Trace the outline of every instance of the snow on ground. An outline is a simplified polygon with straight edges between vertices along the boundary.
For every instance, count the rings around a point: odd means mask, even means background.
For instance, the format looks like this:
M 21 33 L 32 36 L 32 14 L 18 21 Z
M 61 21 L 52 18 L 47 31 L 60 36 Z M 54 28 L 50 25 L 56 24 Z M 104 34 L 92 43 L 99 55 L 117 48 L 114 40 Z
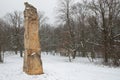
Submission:
M 20 55 L 8 55 L 10 56 L 5 56 L 5 62 L 2 64 L 0 64 L 0 80 L 120 80 L 120 68 L 112 68 L 101 66 L 100 66 L 86 62 L 88 61 L 87 58 L 84 64 L 84 61 L 82 62 L 79 61 L 83 59 L 81 58 L 76 59 L 76 61 L 70 62 L 68 62 L 68 58 L 64 57 L 48 55 L 42 55 L 42 56 L 44 71 L 45 74 L 41 75 L 37 75 L 37 76 L 35 75 L 31 76 L 26 74 L 22 71 L 23 61 L 23 59 L 18 56 Z

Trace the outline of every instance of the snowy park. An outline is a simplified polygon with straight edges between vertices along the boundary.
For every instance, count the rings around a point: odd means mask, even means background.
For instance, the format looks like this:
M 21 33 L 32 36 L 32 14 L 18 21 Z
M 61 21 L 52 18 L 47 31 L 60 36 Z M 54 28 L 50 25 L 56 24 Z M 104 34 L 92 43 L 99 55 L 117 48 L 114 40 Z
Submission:
M 44 70 L 44 74 L 40 75 L 28 75 L 24 73 L 22 69 L 23 65 L 23 58 L 19 57 L 19 55 L 16 55 L 12 53 L 8 52 L 7 52 L 5 56 L 4 63 L 0 64 L 0 80 L 16 80 L 14 79 L 21 80 L 120 80 L 120 68 L 117 68 L 100 65 L 97 65 L 93 63 L 91 64 L 87 58 L 75 58 L 77 59 L 71 62 L 68 61 L 67 57 L 62 57 L 58 55 L 54 56 L 49 54 L 47 56 L 45 52 L 43 53 L 42 51 L 42 58 Z
M 7 0 L 1 0 L 0 3 L 0 80 L 120 80 L 120 0 L 36 0 L 13 0 L 11 1 Z

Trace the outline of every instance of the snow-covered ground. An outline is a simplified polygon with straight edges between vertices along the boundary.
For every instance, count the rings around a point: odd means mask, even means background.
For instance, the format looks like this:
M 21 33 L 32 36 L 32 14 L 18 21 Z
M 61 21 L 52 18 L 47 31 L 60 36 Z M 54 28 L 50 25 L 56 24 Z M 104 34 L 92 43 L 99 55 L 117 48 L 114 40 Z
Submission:
M 45 74 L 41 75 L 37 75 L 36 77 L 36 75 L 32 76 L 25 74 L 22 70 L 23 63 L 23 59 L 18 56 L 20 55 L 10 55 L 8 56 L 9 55 L 5 56 L 5 62 L 2 64 L 0 64 L 0 80 L 120 80 L 120 68 L 111 68 L 97 65 L 89 63 L 89 62 L 86 58 L 85 60 L 81 58 L 76 59 L 76 61 L 70 62 L 68 62 L 68 58 L 64 57 L 48 55 L 42 55 L 42 56 L 44 71 Z M 82 60 L 84 61 L 81 61 Z

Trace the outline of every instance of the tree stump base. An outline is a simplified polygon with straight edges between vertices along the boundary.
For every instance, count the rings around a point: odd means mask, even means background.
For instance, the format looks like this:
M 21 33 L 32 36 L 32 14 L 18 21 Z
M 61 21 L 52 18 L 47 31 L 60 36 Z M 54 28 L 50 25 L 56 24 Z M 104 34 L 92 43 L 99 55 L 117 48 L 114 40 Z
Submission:
M 24 62 L 25 60 L 24 64 L 25 62 L 23 69 L 24 72 L 30 75 L 36 75 L 43 74 L 42 62 L 40 58 L 40 55 L 36 53 L 31 54 L 33 55 L 26 55 L 25 53 L 24 58 Z

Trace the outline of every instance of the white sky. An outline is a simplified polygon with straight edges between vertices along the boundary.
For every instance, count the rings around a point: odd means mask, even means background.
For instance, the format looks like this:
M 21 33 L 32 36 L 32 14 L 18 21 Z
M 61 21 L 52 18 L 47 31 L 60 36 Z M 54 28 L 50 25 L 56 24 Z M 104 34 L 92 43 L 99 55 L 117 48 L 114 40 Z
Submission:
M 10 12 L 8 13 L 13 12 L 16 10 L 19 11 L 24 11 L 24 2 L 26 2 L 26 1 L 34 6 L 39 10 L 37 11 L 44 11 L 46 16 L 48 16 L 49 20 L 49 23 L 52 23 L 50 24 L 54 23 L 55 17 L 54 19 L 56 12 L 55 14 L 56 6 L 59 4 L 57 2 L 60 0 L 0 0 L 0 17 L 3 17 L 6 13 Z

